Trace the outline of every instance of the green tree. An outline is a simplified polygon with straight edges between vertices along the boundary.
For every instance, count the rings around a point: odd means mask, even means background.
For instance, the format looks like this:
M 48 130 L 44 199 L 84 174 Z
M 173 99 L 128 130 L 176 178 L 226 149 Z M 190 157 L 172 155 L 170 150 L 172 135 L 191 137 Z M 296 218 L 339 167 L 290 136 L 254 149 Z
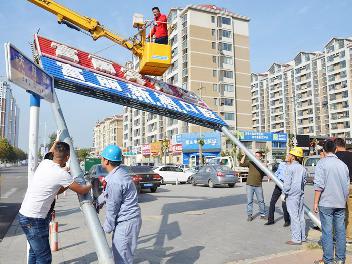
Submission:
M 78 159 L 81 161 L 85 160 L 85 158 L 87 158 L 90 154 L 90 149 L 88 148 L 81 148 L 83 149 L 78 149 L 77 152 Z
M 4 139 L 0 139 L 0 161 L 3 162 L 12 162 L 21 161 L 27 159 L 27 154 L 22 150 L 16 147 L 12 146 L 6 138 L 2 138 Z
M 13 161 L 15 157 L 13 146 L 12 147 L 6 138 L 2 138 L 1 140 L 0 138 L 0 160 L 3 162 Z
M 14 147 L 14 151 L 16 155 L 16 160 L 19 161 L 26 160 L 27 158 L 27 154 L 22 150 L 20 148 Z
M 199 165 L 203 166 L 204 164 L 203 149 L 204 144 L 205 146 L 205 141 L 203 137 L 199 138 L 198 137 L 199 151 Z

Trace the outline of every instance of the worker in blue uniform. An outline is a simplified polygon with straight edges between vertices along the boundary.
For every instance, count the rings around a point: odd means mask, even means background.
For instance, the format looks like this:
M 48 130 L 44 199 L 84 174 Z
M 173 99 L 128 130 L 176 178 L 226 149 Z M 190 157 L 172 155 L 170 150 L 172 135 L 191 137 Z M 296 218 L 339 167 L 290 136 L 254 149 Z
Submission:
M 105 203 L 106 209 L 106 217 L 103 228 L 106 233 L 110 233 L 113 232 L 112 243 L 112 247 L 114 262 L 120 264 L 133 264 L 133 259 L 142 222 L 141 217 L 141 211 L 138 202 L 137 190 L 125 166 L 121 165 L 122 161 L 122 156 L 121 149 L 115 145 L 110 145 L 105 148 L 101 154 L 101 165 L 107 170 L 108 174 L 105 179 L 106 181 L 106 186 L 102 194 L 98 198 L 97 205 L 100 209 Z
M 286 242 L 287 244 L 292 245 L 300 245 L 301 243 L 306 241 L 305 227 L 304 208 L 304 188 L 306 181 L 307 174 L 306 169 L 302 165 L 303 153 L 303 149 L 299 147 L 295 147 L 289 151 L 288 160 L 289 165 L 287 167 L 285 181 L 284 179 L 283 191 L 286 197 L 286 201 L 287 209 L 289 213 L 291 221 L 291 233 L 292 235 L 291 240 Z

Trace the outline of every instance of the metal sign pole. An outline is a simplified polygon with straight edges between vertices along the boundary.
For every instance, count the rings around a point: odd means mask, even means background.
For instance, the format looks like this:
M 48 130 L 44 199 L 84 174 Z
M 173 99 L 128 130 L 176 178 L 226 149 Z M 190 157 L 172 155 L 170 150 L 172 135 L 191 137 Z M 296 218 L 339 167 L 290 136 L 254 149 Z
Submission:
M 245 153 L 248 158 L 252 161 L 268 176 L 272 179 L 277 186 L 281 189 L 283 188 L 283 185 L 281 181 L 266 167 L 257 159 L 256 158 L 251 151 L 247 149 L 243 143 L 239 141 L 239 139 L 234 136 L 226 127 L 222 127 L 221 129 L 224 134 Z M 321 228 L 321 224 L 320 220 L 316 217 L 316 215 L 312 213 L 308 206 L 307 207 L 304 203 L 304 208 L 305 212 L 315 225 L 316 225 L 320 228 Z
M 78 195 L 79 200 L 81 209 L 83 213 L 86 218 L 86 223 L 90 231 L 93 240 L 95 244 L 96 252 L 98 257 L 99 263 L 106 264 L 112 264 L 113 262 L 112 252 L 111 251 L 107 241 L 105 235 L 95 209 L 92 205 L 90 195 L 86 194 L 87 195 Z M 52 104 L 52 108 L 58 129 L 60 129 L 62 132 L 60 140 L 64 141 L 70 145 L 70 173 L 74 178 L 76 182 L 80 184 L 86 183 L 83 177 L 83 173 L 79 165 L 79 161 L 75 152 L 72 140 L 69 134 L 65 120 L 55 91 L 53 93 L 54 102 Z
M 31 93 L 30 98 L 30 106 L 29 129 L 29 135 L 28 158 L 28 187 L 34 175 L 34 174 L 38 164 L 38 140 L 39 118 L 40 102 L 40 98 L 38 95 L 34 94 Z M 28 241 L 27 242 L 27 264 L 28 262 L 29 251 L 30 247 Z

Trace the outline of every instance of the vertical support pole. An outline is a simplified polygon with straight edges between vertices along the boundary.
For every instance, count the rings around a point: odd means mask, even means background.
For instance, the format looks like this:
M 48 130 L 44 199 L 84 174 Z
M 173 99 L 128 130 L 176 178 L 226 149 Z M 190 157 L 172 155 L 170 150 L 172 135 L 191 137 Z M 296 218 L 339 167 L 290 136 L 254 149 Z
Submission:
M 38 164 L 38 139 L 39 121 L 40 99 L 39 95 L 34 94 L 30 94 L 30 106 L 29 129 L 29 135 L 28 158 L 28 187 L 33 177 L 33 176 Z M 27 241 L 27 262 L 28 264 L 29 249 L 30 247 Z
M 283 189 L 283 185 L 281 181 L 263 164 L 259 161 L 251 151 L 246 148 L 244 144 L 237 139 L 226 127 L 222 127 L 221 129 L 223 133 L 239 147 L 246 155 L 249 159 L 253 162 L 268 176 L 269 176 L 280 189 Z M 304 204 L 304 208 L 305 212 L 310 219 L 311 219 L 314 224 L 321 228 L 321 223 L 319 219 L 310 211 L 309 207 Z
M 92 204 L 90 194 L 84 195 L 78 195 L 79 200 L 81 209 L 86 219 L 86 223 L 90 232 L 95 245 L 98 260 L 100 264 L 112 264 L 113 260 L 112 253 L 106 239 L 105 234 L 103 230 L 95 209 Z M 83 173 L 79 165 L 79 161 L 75 152 L 72 140 L 69 134 L 65 120 L 55 91 L 53 93 L 54 102 L 52 104 L 52 109 L 58 129 L 60 129 L 62 132 L 60 140 L 64 141 L 70 145 L 70 170 L 71 174 L 77 183 L 82 184 L 86 183 L 83 177 Z

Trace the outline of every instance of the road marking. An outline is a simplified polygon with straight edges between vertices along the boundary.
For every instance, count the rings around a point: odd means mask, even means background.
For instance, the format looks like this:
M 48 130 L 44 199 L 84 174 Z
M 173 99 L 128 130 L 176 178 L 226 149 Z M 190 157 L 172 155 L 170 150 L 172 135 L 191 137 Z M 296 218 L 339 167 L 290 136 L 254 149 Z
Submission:
M 17 191 L 17 188 L 13 188 L 8 191 L 2 196 L 0 198 L 3 199 L 9 198 L 11 195 Z

